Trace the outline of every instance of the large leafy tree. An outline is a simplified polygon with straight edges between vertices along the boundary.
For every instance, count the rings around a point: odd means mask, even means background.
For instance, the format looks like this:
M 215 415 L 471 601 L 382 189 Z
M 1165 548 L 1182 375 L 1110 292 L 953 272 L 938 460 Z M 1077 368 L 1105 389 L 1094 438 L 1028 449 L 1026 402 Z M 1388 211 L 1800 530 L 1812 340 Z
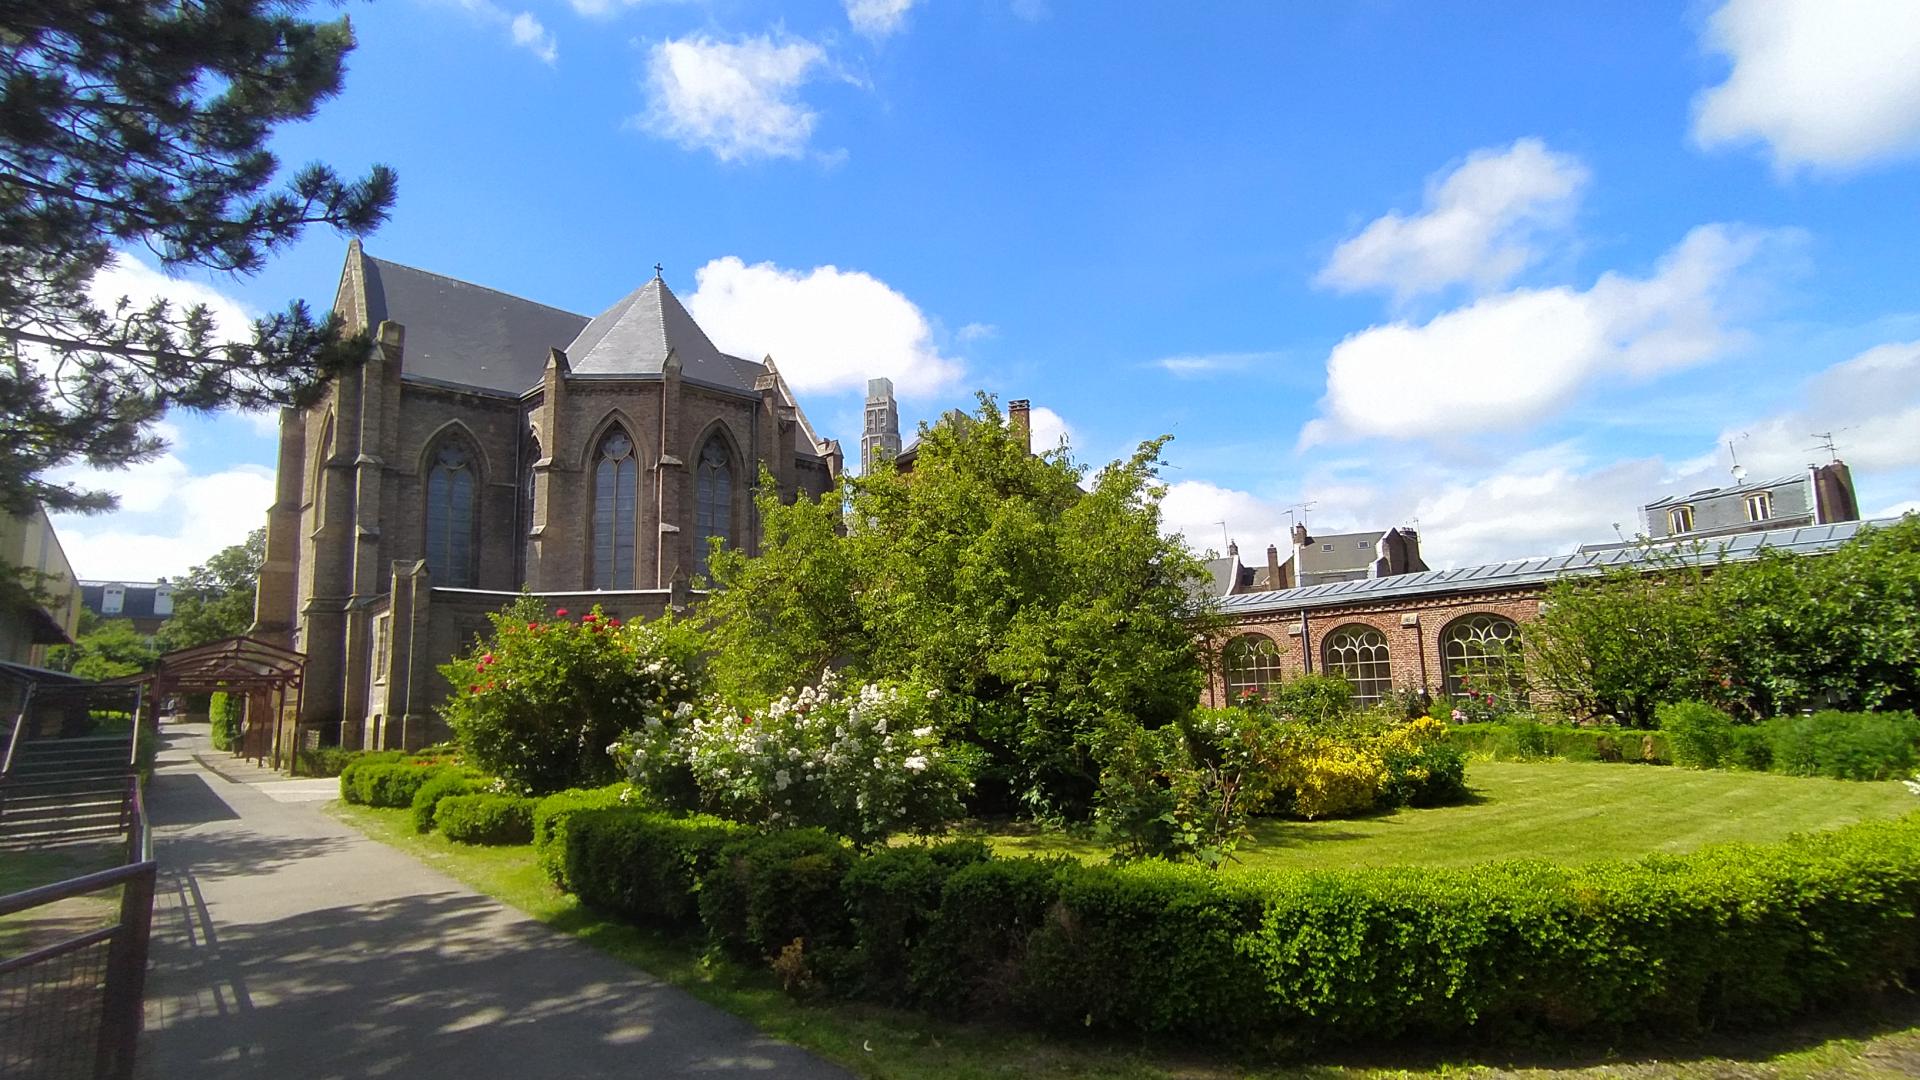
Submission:
M 837 665 L 865 679 L 910 678 L 948 693 L 961 726 L 952 734 L 977 747 L 986 765 L 979 794 L 984 805 L 1080 817 L 1089 811 L 1099 771 L 1092 749 L 1104 724 L 1160 726 L 1186 714 L 1197 700 L 1204 678 L 1198 641 L 1209 615 L 1195 588 L 1203 569 L 1178 540 L 1160 535 L 1158 459 L 1165 440 L 1150 441 L 1129 459 L 1108 465 L 1083 489 L 1083 474 L 1061 450 L 1033 456 L 990 399 L 982 398 L 979 413 L 923 431 L 911 474 L 886 469 L 847 482 L 824 500 L 783 504 L 764 487 L 758 503 L 764 534 L 758 556 L 719 551 L 711 562 L 716 591 L 707 603 L 717 642 L 715 669 L 722 686 L 746 705 L 814 680 L 824 666 Z
M 252 531 L 244 544 L 229 546 L 209 558 L 207 563 L 193 567 L 175 586 L 174 612 L 155 634 L 155 648 L 163 653 L 245 634 L 253 622 L 258 574 L 265 554 L 265 528 Z
M 149 639 L 138 631 L 130 620 L 120 619 L 102 620 L 90 612 L 83 612 L 74 645 L 55 647 L 48 659 L 53 666 L 90 680 L 105 680 L 139 673 L 151 665 L 158 655 Z
M 301 303 L 256 323 L 246 341 L 224 341 L 206 307 L 96 297 L 90 287 L 119 249 L 143 249 L 169 270 L 194 267 L 246 275 L 314 223 L 361 233 L 383 221 L 395 196 L 395 176 L 382 165 L 353 182 L 316 163 L 297 171 L 283 187 L 271 188 L 280 165 L 266 145 L 276 126 L 305 118 L 338 91 L 353 37 L 349 21 L 305 22 L 301 0 L 39 0 L 0 5 L 0 417 L 0 510 L 102 510 L 112 497 L 48 478 L 49 469 L 79 461 L 110 467 L 141 459 L 161 449 L 147 426 L 167 408 L 259 407 L 293 401 L 364 351 L 364 342 L 343 341 L 336 321 L 316 321 Z

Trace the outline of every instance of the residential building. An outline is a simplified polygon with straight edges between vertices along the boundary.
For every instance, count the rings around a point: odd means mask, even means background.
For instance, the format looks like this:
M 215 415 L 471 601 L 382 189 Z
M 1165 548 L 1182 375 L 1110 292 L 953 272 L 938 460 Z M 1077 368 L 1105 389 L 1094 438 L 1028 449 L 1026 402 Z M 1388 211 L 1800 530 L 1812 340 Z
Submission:
M 10 577 L 0 584 L 0 663 L 40 668 L 45 666 L 47 649 L 54 645 L 71 643 L 77 631 L 81 608 L 79 587 L 71 566 L 47 515 L 37 507 L 29 516 L 0 515 L 0 570 Z
M 81 580 L 80 585 L 80 600 L 83 607 L 102 620 L 124 619 L 130 621 L 140 634 L 151 636 L 172 616 L 175 587 L 167 582 L 137 582 Z

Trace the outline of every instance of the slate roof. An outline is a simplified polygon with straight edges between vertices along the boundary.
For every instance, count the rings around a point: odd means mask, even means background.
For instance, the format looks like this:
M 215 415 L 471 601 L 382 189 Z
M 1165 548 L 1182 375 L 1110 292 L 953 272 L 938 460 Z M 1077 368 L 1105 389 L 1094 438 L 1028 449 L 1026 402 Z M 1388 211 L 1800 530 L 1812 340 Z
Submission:
M 590 320 L 582 316 L 477 285 L 362 254 L 369 330 L 388 318 L 405 327 L 405 376 L 520 395 L 539 383 L 550 350 L 574 339 Z
M 1865 522 L 1858 521 L 1754 532 L 1704 544 L 1676 543 L 1515 560 L 1478 566 L 1319 584 L 1306 587 L 1221 597 L 1216 608 L 1229 616 L 1369 603 L 1417 597 L 1487 591 L 1543 585 L 1563 576 L 1594 575 L 1612 568 L 1648 564 L 1654 557 L 1671 557 L 1690 563 L 1754 558 L 1763 548 L 1801 553 L 1829 552 L 1854 536 L 1862 526 L 1890 526 L 1900 519 L 1888 518 Z
M 753 393 L 755 380 L 769 372 L 761 363 L 721 353 L 658 276 L 595 317 L 564 347 L 572 373 L 583 376 L 659 375 L 670 351 L 680 360 L 683 379 Z
M 1668 496 L 1646 505 L 1643 509 L 1652 510 L 1670 505 L 1687 504 L 1701 498 L 1725 496 L 1744 493 L 1765 491 L 1799 482 L 1806 483 L 1809 477 L 1803 473 L 1783 476 L 1767 480 L 1742 483 L 1725 487 L 1703 489 L 1684 495 Z

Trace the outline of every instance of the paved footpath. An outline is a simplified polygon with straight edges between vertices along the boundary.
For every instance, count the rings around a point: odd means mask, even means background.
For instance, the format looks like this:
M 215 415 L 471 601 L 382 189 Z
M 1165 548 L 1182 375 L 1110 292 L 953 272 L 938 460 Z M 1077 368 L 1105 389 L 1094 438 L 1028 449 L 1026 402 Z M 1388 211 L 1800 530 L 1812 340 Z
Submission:
M 324 814 L 337 782 L 281 779 L 209 751 L 203 726 L 170 729 L 148 794 L 161 868 L 143 1050 L 144 1074 L 154 1080 L 270 1077 L 274 1080 L 379 1077 L 405 1078 L 767 1077 L 842 1078 L 846 1073 L 660 981 L 542 925 Z

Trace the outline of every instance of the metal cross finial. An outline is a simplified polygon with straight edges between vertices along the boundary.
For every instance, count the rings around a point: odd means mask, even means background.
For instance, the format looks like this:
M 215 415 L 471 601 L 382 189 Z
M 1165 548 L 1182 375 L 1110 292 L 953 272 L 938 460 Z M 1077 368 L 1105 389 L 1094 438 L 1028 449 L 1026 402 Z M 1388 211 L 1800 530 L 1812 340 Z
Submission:
M 656 262 L 653 267 L 655 271 L 656 280 L 660 280 L 662 278 L 663 270 L 663 264 Z

